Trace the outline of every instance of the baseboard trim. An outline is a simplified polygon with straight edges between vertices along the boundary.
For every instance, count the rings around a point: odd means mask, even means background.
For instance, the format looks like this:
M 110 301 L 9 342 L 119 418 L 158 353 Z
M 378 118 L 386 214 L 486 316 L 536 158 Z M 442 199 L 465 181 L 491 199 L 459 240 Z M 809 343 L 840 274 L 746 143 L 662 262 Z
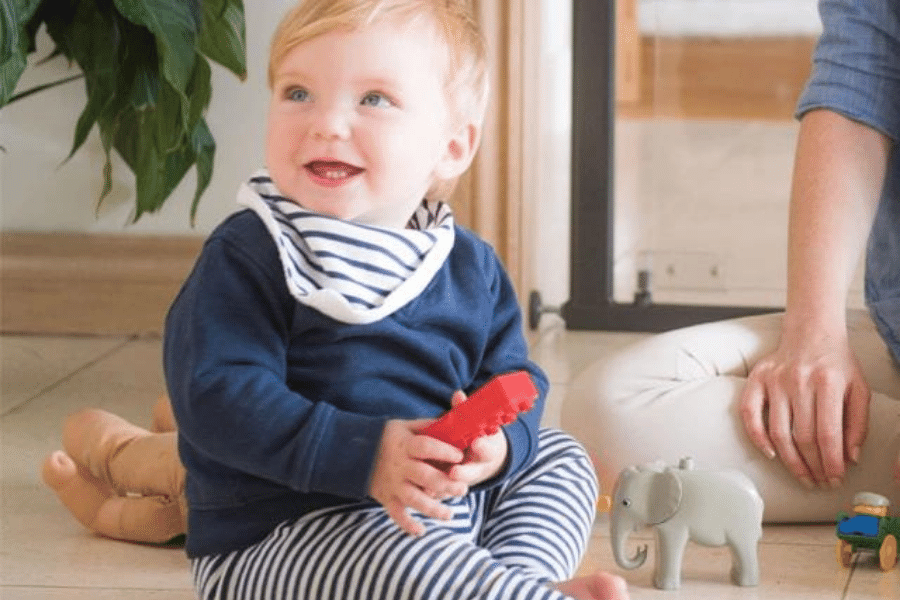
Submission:
M 0 234 L 0 330 L 7 334 L 95 335 L 161 335 L 166 311 L 191 268 L 204 241 L 201 237 L 47 233 L 4 233 Z

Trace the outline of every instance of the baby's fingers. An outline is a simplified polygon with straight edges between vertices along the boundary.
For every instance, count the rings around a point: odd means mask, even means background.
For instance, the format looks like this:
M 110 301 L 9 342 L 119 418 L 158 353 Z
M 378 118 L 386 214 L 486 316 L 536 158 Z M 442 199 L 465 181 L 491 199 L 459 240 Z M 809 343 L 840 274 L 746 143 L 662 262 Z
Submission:
M 449 444 L 428 435 L 418 435 L 410 442 L 409 449 L 409 457 L 421 461 L 428 461 L 440 463 L 456 464 L 462 462 L 465 457 L 463 451 Z M 426 424 L 433 422 L 429 420 L 424 423 Z
M 465 495 L 468 491 L 468 486 L 461 482 L 450 478 L 446 472 L 426 462 L 420 462 L 415 464 L 408 474 L 408 481 L 423 491 L 431 497 L 440 499 L 450 497 L 459 497 Z
M 453 514 L 451 509 L 435 499 L 419 488 L 409 485 L 396 497 L 385 505 L 385 509 L 398 526 L 411 535 L 418 536 L 425 532 L 425 527 L 420 521 L 409 514 L 408 509 L 416 511 L 424 516 L 443 521 L 448 521 L 452 518 Z
M 383 505 L 387 513 L 400 529 L 413 536 L 420 536 L 425 532 L 425 528 L 423 524 L 408 514 L 404 505 L 395 498 Z

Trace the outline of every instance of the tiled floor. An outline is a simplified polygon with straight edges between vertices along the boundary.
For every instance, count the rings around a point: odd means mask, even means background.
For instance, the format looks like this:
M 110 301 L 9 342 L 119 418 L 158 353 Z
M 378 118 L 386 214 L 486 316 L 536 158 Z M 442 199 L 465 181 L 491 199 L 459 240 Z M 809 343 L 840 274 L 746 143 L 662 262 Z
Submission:
M 3 600 L 156 600 L 180 600 L 193 598 L 187 562 L 181 550 L 140 546 L 98 538 L 82 529 L 39 481 L 39 466 L 46 453 L 58 447 L 61 422 L 67 413 L 84 406 L 100 406 L 146 425 L 148 409 L 163 388 L 160 371 L 160 341 L 153 338 L 85 338 L 2 336 L 2 419 L 0 423 L 2 490 L 0 505 L 0 595 Z M 624 573 L 614 564 L 601 517 L 582 572 L 603 568 L 622 573 L 629 582 L 632 598 L 698 599 L 763 598 L 767 599 L 900 598 L 900 568 L 884 574 L 867 558 L 849 570 L 839 567 L 835 559 L 833 531 L 829 526 L 767 527 L 760 549 L 762 580 L 757 588 L 737 588 L 728 582 L 729 558 L 725 549 L 688 545 L 680 592 L 661 592 L 651 588 L 652 567 Z M 572 377 L 597 357 L 635 339 L 639 334 L 573 333 L 551 325 L 535 343 L 534 356 L 548 372 L 554 385 L 546 418 L 548 425 L 558 422 L 558 406 Z

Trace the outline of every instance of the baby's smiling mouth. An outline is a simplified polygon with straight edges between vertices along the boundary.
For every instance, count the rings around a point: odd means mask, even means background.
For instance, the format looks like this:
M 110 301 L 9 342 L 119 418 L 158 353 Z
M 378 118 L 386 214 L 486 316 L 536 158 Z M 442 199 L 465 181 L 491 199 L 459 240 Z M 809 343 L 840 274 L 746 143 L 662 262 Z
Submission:
M 345 163 L 338 161 L 314 160 L 303 166 L 314 176 L 319 179 L 336 182 L 350 178 L 361 173 L 364 169 Z

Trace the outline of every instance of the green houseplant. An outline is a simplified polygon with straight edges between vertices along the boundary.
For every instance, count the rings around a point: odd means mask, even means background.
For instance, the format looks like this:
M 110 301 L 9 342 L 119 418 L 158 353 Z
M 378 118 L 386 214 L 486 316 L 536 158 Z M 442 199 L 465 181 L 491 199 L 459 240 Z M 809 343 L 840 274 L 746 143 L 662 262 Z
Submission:
M 244 80 L 246 73 L 246 37 L 243 0 L 0 0 L 0 107 L 25 98 L 36 92 L 83 77 L 88 99 L 75 128 L 70 157 L 80 148 L 95 124 L 106 156 L 103 172 L 105 184 L 98 203 L 109 193 L 112 184 L 110 154 L 115 149 L 136 177 L 136 220 L 145 213 L 158 210 L 192 166 L 197 166 L 197 185 L 191 209 L 192 222 L 201 196 L 212 178 L 215 143 L 204 117 L 212 95 L 210 59 L 220 64 Z M 48 59 L 62 55 L 80 70 L 80 74 L 14 94 L 14 89 L 26 66 L 26 57 L 36 49 L 35 38 L 42 24 L 56 47 Z

